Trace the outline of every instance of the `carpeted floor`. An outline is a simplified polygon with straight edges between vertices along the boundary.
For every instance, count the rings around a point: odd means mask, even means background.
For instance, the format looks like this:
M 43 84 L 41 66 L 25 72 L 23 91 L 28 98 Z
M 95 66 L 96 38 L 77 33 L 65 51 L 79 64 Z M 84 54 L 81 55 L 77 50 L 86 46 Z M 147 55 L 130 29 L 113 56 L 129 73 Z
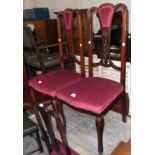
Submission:
M 97 144 L 96 128 L 95 123 L 95 118 L 92 116 L 78 112 L 66 106 L 64 106 L 64 111 L 66 116 L 67 122 L 67 136 L 70 147 L 74 149 L 76 151 L 81 155 L 98 155 Z M 131 126 L 131 121 L 129 117 L 127 123 L 123 123 L 121 117 L 121 115 L 115 112 L 111 111 L 109 111 L 105 116 L 105 125 L 103 137 L 104 148 L 104 152 L 103 155 L 110 155 L 111 153 L 119 143 L 121 141 L 127 142 L 129 140 L 130 136 Z M 24 138 L 24 153 L 27 150 L 31 149 L 36 146 L 34 141 L 28 137 Z M 44 148 L 44 152 L 42 153 L 38 153 L 40 152 L 33 153 L 33 155 L 48 155 L 48 153 L 45 144 L 43 143 Z M 53 120 L 54 127 L 56 132 L 56 136 L 59 140 L 60 138 L 59 134 L 57 131 L 55 127 L 55 121 Z M 31 119 L 36 122 L 35 116 L 33 115 L 32 114 Z

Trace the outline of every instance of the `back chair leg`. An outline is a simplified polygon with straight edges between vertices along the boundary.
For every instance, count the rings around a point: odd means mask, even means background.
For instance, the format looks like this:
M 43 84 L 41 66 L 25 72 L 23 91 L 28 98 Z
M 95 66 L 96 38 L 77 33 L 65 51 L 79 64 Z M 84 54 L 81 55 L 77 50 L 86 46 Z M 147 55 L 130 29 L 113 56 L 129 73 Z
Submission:
M 54 110 L 57 114 L 58 116 L 59 114 L 59 117 L 61 120 L 64 132 L 66 135 L 66 130 L 67 132 L 66 127 L 66 118 L 64 114 L 63 108 L 63 104 L 57 102 L 59 101 L 57 99 L 53 99 L 52 102 L 52 106 Z M 57 130 L 58 129 L 58 125 L 56 121 Z
M 57 127 L 60 133 L 61 138 L 63 142 L 65 149 L 66 155 L 71 155 L 71 151 L 69 147 L 66 135 L 66 131 L 65 133 L 66 130 L 64 130 L 64 125 L 61 118 L 60 118 L 62 110 L 61 112 L 62 108 L 63 107 L 59 105 L 61 104 L 59 104 L 57 99 L 54 99 L 53 102 L 53 108 L 56 113 L 56 119 Z M 63 114 L 65 117 L 64 113 Z
M 60 113 L 63 123 L 63 128 L 66 135 L 66 130 L 67 132 L 66 127 L 66 118 L 64 114 L 63 105 L 64 104 L 60 104 L 59 108 L 60 106 Z
M 102 117 L 97 117 L 96 120 L 96 127 L 97 131 L 98 143 L 98 149 L 99 155 L 102 155 L 103 151 L 103 136 L 104 122 L 104 118 Z
M 121 106 L 122 116 L 122 120 L 123 122 L 127 122 L 127 111 L 126 98 L 125 93 L 122 93 Z
M 33 106 L 34 112 L 35 115 L 38 123 L 38 125 L 41 131 L 42 135 L 42 139 L 45 141 L 46 145 L 50 145 L 46 142 L 48 141 L 48 137 L 43 125 L 41 118 L 38 111 L 35 106 Z M 49 149 L 48 151 L 50 151 Z
M 43 148 L 40 137 L 39 133 L 39 129 L 37 129 L 36 134 L 36 138 L 39 148 L 40 152 L 43 152 Z

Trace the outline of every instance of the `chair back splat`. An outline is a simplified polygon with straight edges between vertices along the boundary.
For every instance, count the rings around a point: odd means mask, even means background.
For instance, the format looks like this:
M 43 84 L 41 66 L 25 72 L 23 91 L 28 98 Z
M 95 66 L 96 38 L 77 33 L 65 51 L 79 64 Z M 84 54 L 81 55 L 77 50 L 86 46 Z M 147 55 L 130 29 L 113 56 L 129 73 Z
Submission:
M 114 6 L 113 4 L 107 3 L 105 4 L 103 4 L 99 7 L 98 8 L 94 7 L 90 8 L 87 13 L 88 21 L 88 46 L 89 66 L 89 77 L 92 77 L 93 75 L 93 67 L 99 66 L 101 65 L 104 67 L 112 67 L 112 68 L 117 70 L 120 71 L 120 81 L 125 88 L 125 76 L 126 64 L 125 66 L 126 58 L 126 54 L 127 34 L 127 24 L 128 14 L 127 7 L 123 4 L 118 4 Z M 113 61 L 112 55 L 110 51 L 110 49 L 111 25 L 114 14 L 120 7 L 122 11 L 122 23 L 121 28 L 122 26 L 121 39 L 121 46 L 120 61 L 120 65 L 116 64 Z M 99 51 L 97 52 L 100 52 L 100 61 L 96 63 L 94 62 L 93 61 L 93 53 L 95 53 L 93 47 L 93 25 L 93 21 L 95 14 L 96 14 L 99 19 L 100 23 L 101 35 L 102 42 L 101 40 L 102 45 L 102 49 Z
M 48 138 L 46 138 L 46 144 L 50 153 L 54 150 L 60 155 L 63 155 L 60 150 L 58 146 L 57 140 L 56 140 L 54 132 L 52 123 L 51 118 L 51 117 L 55 116 L 53 111 L 52 110 L 48 110 L 47 107 L 43 106 L 45 105 L 41 106 L 39 106 L 43 104 L 37 104 L 35 105 L 37 109 L 40 113 L 42 117 L 42 118 L 47 130 L 47 134 Z
M 82 22 L 82 18 L 81 13 L 79 10 L 66 9 L 65 11 L 58 14 L 57 19 L 58 33 L 59 51 L 60 64 L 62 69 L 66 68 L 63 60 L 65 55 L 64 55 L 62 43 L 63 41 L 67 41 L 68 47 L 68 51 L 66 54 L 67 60 L 72 62 L 75 63 L 79 64 L 81 67 L 81 73 L 84 78 L 85 76 L 84 59 L 84 55 L 83 38 Z M 78 40 L 74 40 L 74 31 L 75 31 L 73 27 L 76 21 L 78 22 Z M 74 42 L 75 41 L 79 43 L 79 47 L 77 47 L 76 51 L 79 51 L 79 53 L 75 53 Z M 80 60 L 77 59 L 75 55 L 76 54 L 80 55 Z

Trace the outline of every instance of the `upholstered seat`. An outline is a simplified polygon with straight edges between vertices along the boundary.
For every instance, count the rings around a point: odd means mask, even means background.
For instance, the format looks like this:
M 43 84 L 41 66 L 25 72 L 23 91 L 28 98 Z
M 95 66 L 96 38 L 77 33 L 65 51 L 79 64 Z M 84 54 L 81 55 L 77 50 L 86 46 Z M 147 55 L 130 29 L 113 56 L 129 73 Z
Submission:
M 87 110 L 91 112 L 99 114 L 103 112 L 112 102 L 123 90 L 123 86 L 119 83 L 114 81 L 102 78 L 96 77 L 97 78 L 93 77 L 95 78 L 91 78 L 83 80 L 62 89 L 57 92 L 56 94 L 59 99 L 61 99 L 69 104 L 74 107 L 81 109 Z
M 55 96 L 56 91 L 70 84 L 72 84 L 79 81 L 83 79 L 83 76 L 82 78 L 81 74 L 73 72 L 74 71 L 66 70 L 55 70 L 57 71 L 52 71 L 48 73 L 40 75 L 35 77 L 30 80 L 29 81 L 29 86 L 33 87 L 33 88 L 41 93 L 51 96 Z

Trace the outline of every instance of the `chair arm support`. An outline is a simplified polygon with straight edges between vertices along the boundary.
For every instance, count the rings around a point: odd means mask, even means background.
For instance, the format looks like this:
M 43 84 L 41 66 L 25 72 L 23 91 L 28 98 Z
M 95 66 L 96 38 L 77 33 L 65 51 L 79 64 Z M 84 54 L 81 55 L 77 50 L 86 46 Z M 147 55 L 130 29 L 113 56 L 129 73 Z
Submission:
M 38 45 L 43 44 L 47 45 L 48 43 L 48 41 L 46 40 L 40 40 L 36 41 L 37 46 Z
M 56 47 L 58 47 L 58 43 L 54 43 L 56 44 L 45 45 L 45 46 L 38 47 L 39 49 L 39 50 L 51 48 Z M 61 43 L 64 45 L 67 45 L 67 42 L 65 41 Z

